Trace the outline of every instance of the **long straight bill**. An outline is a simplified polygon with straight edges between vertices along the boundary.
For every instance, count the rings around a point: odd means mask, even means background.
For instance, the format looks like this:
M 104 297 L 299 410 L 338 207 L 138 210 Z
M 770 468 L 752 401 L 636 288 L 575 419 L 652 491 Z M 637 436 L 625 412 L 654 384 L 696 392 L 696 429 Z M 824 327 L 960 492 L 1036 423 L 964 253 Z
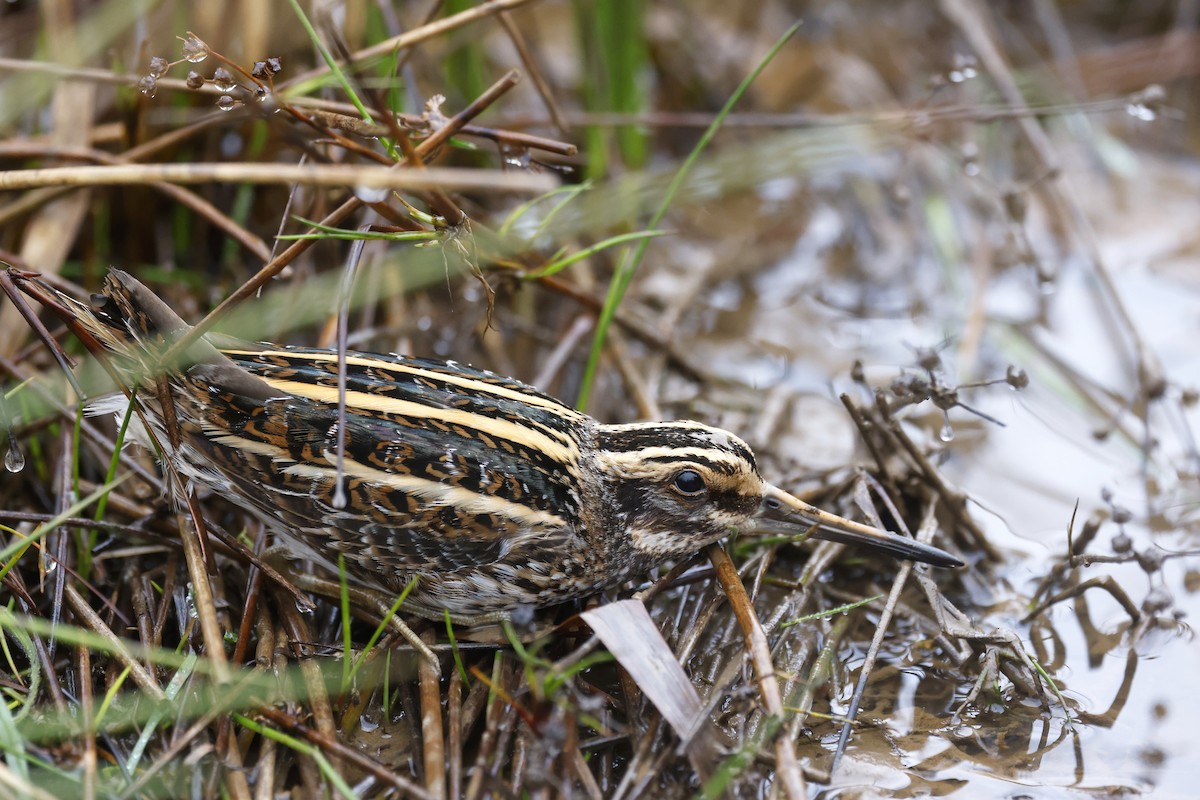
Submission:
M 864 546 L 900 558 L 927 563 L 941 567 L 963 567 L 961 560 L 940 549 L 891 532 L 875 528 L 834 515 L 802 501 L 786 492 L 768 484 L 765 488 L 763 502 L 756 520 L 759 529 L 784 534 L 799 534 L 816 527 L 811 534 L 813 538 Z

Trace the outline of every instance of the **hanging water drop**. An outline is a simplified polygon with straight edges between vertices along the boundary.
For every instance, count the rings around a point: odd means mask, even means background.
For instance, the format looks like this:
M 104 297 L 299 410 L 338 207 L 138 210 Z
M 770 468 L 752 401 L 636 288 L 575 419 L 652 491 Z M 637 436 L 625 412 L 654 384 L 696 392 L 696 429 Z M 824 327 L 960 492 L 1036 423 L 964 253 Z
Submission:
M 386 188 L 361 186 L 355 186 L 354 191 L 355 197 L 362 202 L 368 204 L 376 204 L 385 202 L 388 198 L 390 194 L 390 190 Z
M 281 110 L 277 99 L 274 93 L 269 91 L 259 91 L 255 93 L 255 98 L 259 103 L 264 113 L 277 113 Z
M 182 54 L 184 59 L 191 63 L 198 63 L 204 61 L 208 56 L 208 49 L 206 44 L 201 40 L 194 36 L 189 36 L 184 42 L 182 48 Z
M 939 439 L 943 442 L 949 443 L 955 438 L 955 432 L 947 415 L 939 432 Z
M 1149 122 L 1156 120 L 1158 116 L 1158 112 L 1152 106 L 1142 103 L 1129 103 L 1125 105 L 1125 110 L 1128 115 L 1140 121 Z
M 4 465 L 7 471 L 11 473 L 19 473 L 24 469 L 26 462 L 25 458 L 15 439 L 10 436 L 9 443 L 9 447 L 4 460 Z
M 231 92 L 237 85 L 236 79 L 228 69 L 223 68 L 219 68 L 214 71 L 211 81 L 215 88 L 222 92 Z
M 1161 85 L 1151 84 L 1144 89 L 1129 96 L 1125 106 L 1125 112 L 1135 119 L 1144 122 L 1152 122 L 1158 118 L 1166 100 L 1166 91 Z
M 506 154 L 504 158 L 504 162 L 507 166 L 523 170 L 529 168 L 532 160 L 531 154 L 528 148 L 519 148 Z
M 330 503 L 334 509 L 341 510 L 345 509 L 348 504 L 348 494 L 346 490 L 346 481 L 344 477 L 342 465 L 338 465 L 337 476 Z
M 947 77 L 950 82 L 958 84 L 977 77 L 976 61 L 974 57 L 961 53 L 956 53 L 953 60 L 954 61 L 952 69 L 948 72 Z
M 331 501 L 331 505 L 336 509 L 345 509 L 347 505 L 348 499 L 344 491 L 340 485 L 334 492 Z

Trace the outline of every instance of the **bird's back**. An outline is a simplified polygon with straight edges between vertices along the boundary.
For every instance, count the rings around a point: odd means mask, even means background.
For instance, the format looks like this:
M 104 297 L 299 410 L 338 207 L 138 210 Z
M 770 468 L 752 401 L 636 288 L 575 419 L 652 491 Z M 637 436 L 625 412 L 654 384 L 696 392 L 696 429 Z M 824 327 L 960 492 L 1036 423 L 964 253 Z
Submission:
M 162 409 L 152 362 L 189 327 L 151 292 L 125 273 L 113 271 L 91 308 L 78 307 L 88 329 L 101 341 L 136 392 L 154 436 L 181 477 L 204 484 L 254 513 L 281 534 L 295 552 L 334 568 L 341 553 L 351 580 L 398 592 L 414 577 L 421 579 L 411 603 L 436 615 L 445 606 L 461 618 L 521 604 L 545 605 L 550 598 L 564 600 L 595 589 L 590 578 L 572 590 L 579 571 L 597 566 L 584 529 L 585 505 L 601 502 L 585 469 L 593 447 L 594 423 L 588 417 L 524 383 L 453 362 L 356 352 L 346 354 L 345 415 L 339 414 L 338 357 L 333 351 L 211 339 L 190 347 L 186 361 L 162 371 L 172 398 L 172 414 Z M 337 431 L 344 418 L 345 446 L 340 465 L 344 502 L 335 501 L 338 474 Z M 173 417 L 176 436 L 163 420 Z

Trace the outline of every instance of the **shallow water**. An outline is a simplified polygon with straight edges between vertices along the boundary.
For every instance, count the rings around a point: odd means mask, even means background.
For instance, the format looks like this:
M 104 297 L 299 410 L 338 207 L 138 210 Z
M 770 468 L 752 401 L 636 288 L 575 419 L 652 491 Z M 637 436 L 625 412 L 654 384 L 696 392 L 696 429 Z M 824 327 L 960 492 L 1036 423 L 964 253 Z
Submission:
M 963 239 L 958 260 L 940 260 L 914 238 L 905 254 L 854 251 L 863 238 L 854 231 L 854 192 L 790 185 L 796 214 L 789 229 L 773 213 L 782 187 L 733 200 L 753 210 L 734 217 L 771 223 L 763 253 L 744 252 L 703 299 L 688 346 L 695 362 L 714 374 L 787 398 L 770 451 L 813 472 L 848 461 L 857 437 L 836 396 L 863 393 L 850 379 L 851 365 L 860 358 L 870 384 L 884 386 L 904 369 L 913 374 L 919 348 L 937 348 L 947 381 L 1003 377 L 1009 363 L 1027 371 L 1031 385 L 1018 393 L 1004 384 L 961 392 L 962 401 L 1004 424 L 992 424 L 959 407 L 948 413 L 954 437 L 943 443 L 945 418 L 927 402 L 911 411 L 908 424 L 931 445 L 939 445 L 942 474 L 972 497 L 971 512 L 1003 555 L 1003 562 L 962 578 L 962 601 L 978 610 L 980 624 L 1012 627 L 1031 651 L 1038 652 L 1067 700 L 999 702 L 952 722 L 946 708 L 922 706 L 926 682 L 902 673 L 896 685 L 902 705 L 861 715 L 879 725 L 858 732 L 825 797 L 857 794 L 1069 797 L 1078 793 L 1194 797 L 1200 749 L 1190 728 L 1200 714 L 1200 694 L 1189 690 L 1200 656 L 1189 622 L 1200 610 L 1196 556 L 1168 558 L 1152 573 L 1135 563 L 1083 565 L 1072 582 L 1112 575 L 1136 606 L 1154 605 L 1156 622 L 1134 626 L 1121 606 L 1100 588 L 1058 604 L 1030 624 L 1021 621 L 1042 578 L 1066 551 L 1073 513 L 1076 538 L 1090 518 L 1101 526 L 1087 553 L 1112 556 L 1114 537 L 1127 536 L 1133 552 L 1156 554 L 1196 550 L 1197 453 L 1191 437 L 1200 415 L 1180 402 L 1182 390 L 1200 385 L 1200 351 L 1195 345 L 1200 308 L 1194 227 L 1200 170 L 1139 152 L 1134 179 L 1111 186 L 1087 171 L 1067 174 L 1134 326 L 1169 381 L 1164 395 L 1148 405 L 1147 425 L 1125 407 L 1137 384 L 1132 348 L 1086 257 L 1067 253 L 1055 264 L 1056 280 L 1042 287 L 1026 266 L 999 271 L 983 288 L 969 262 L 980 255 Z M 1062 245 L 1034 222 L 1032 247 L 1050 252 Z M 726 424 L 753 432 L 752 418 L 725 405 Z M 957 233 L 985 219 L 953 225 Z M 791 247 L 777 244 L 790 233 Z

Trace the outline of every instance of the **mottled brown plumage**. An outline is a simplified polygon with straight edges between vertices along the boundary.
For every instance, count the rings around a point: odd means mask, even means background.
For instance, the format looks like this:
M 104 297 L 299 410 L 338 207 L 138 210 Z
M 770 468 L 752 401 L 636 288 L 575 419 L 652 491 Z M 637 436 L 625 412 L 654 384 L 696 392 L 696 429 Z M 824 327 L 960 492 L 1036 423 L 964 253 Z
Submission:
M 188 349 L 186 362 L 163 370 L 175 410 L 177 436 L 168 433 L 153 376 L 156 358 L 189 327 L 157 297 L 126 273 L 114 269 L 89 306 L 55 293 L 84 329 L 108 351 L 108 359 L 134 392 L 149 430 L 135 424 L 134 438 L 162 448 L 178 475 L 209 486 L 259 516 L 295 553 L 332 569 L 343 555 L 350 580 L 395 593 L 417 578 L 405 608 L 424 616 L 474 622 L 499 619 L 518 606 L 548 607 L 628 580 L 669 559 L 686 556 L 735 531 L 759 527 L 798 532 L 817 524 L 815 536 L 864 543 L 902 557 L 944 565 L 960 563 L 941 550 L 824 513 L 763 482 L 750 449 L 733 434 L 692 421 L 606 426 L 523 383 L 453 362 L 361 353 L 346 356 L 345 458 L 338 465 L 338 358 L 332 351 L 203 339 Z M 124 395 L 95 404 L 99 411 L 121 411 Z

